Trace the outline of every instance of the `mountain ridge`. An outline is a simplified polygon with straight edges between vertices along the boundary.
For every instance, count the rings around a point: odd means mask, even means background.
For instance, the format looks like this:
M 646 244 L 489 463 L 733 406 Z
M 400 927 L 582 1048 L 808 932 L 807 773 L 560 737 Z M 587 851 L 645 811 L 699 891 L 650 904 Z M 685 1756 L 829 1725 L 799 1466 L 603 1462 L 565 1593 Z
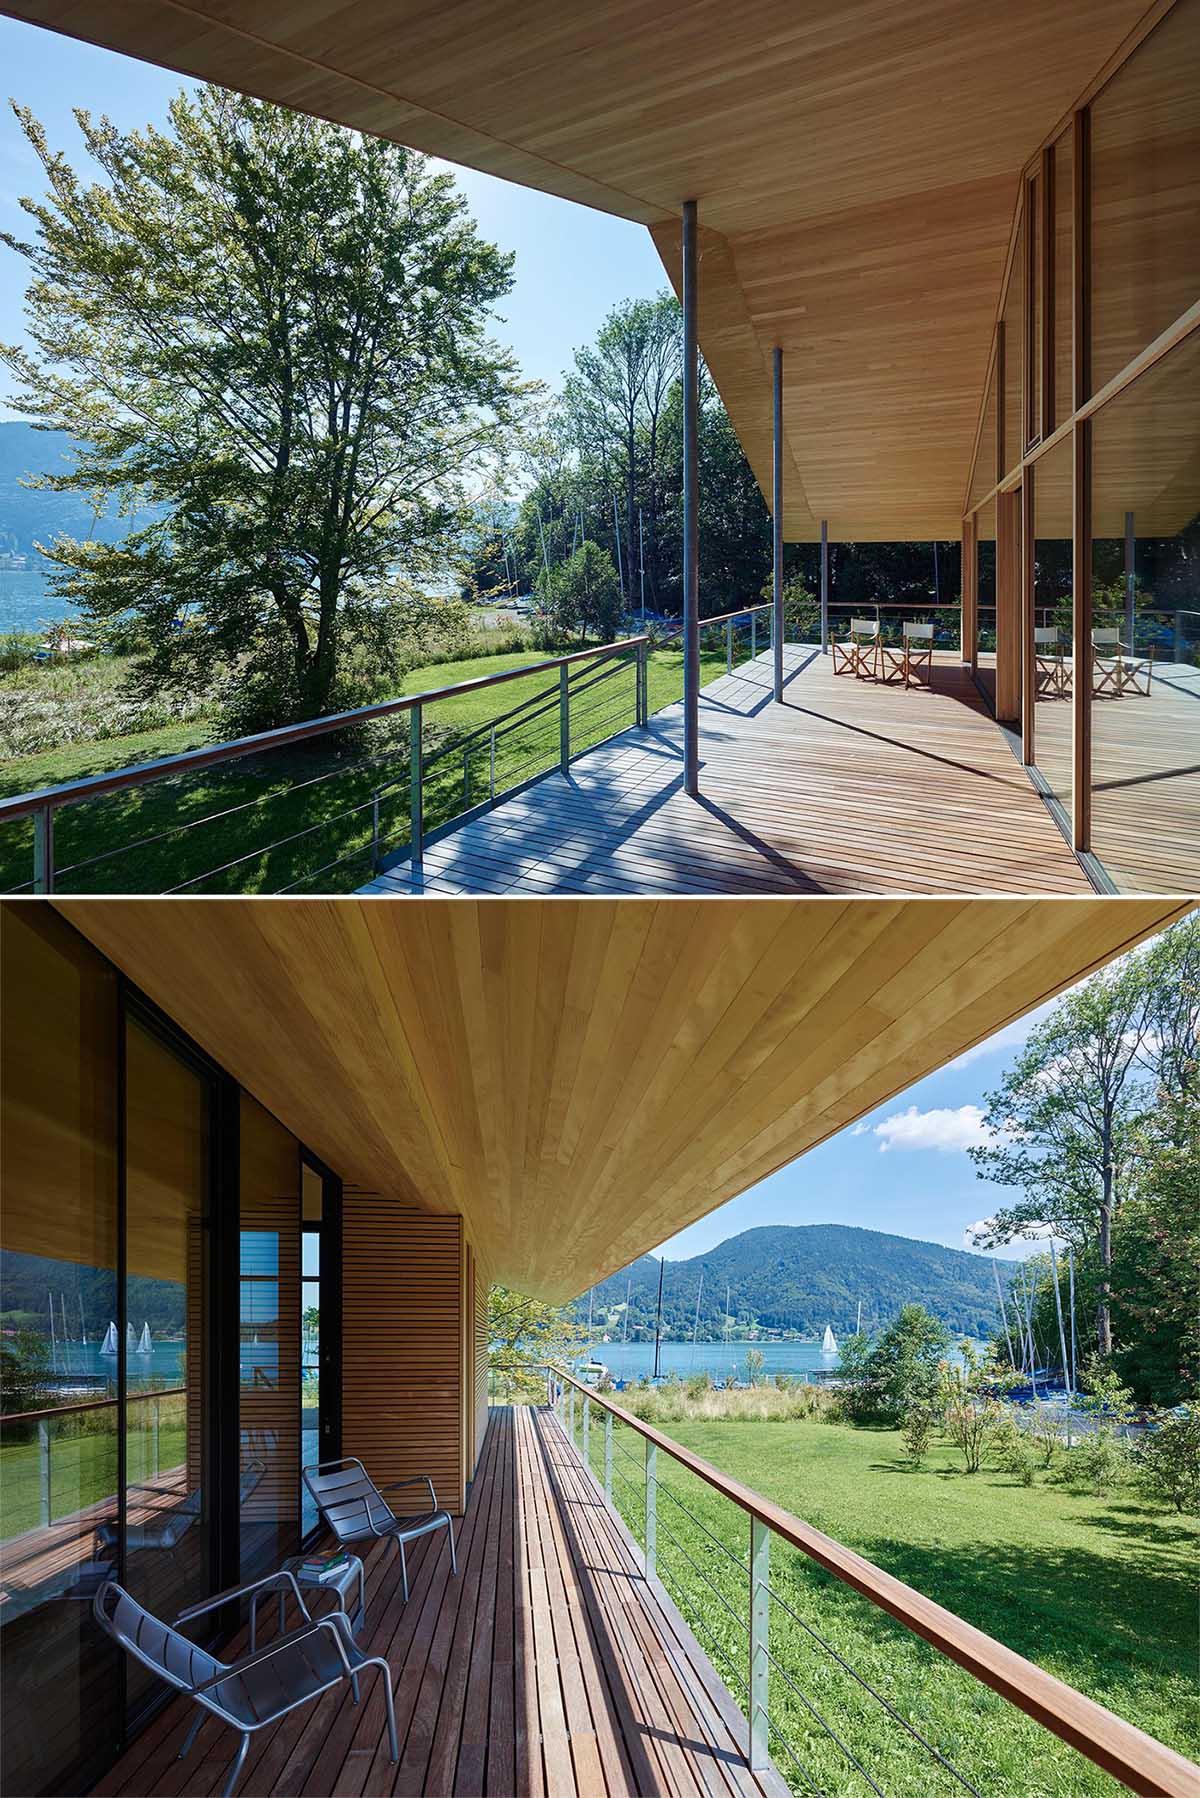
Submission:
M 992 1333 L 998 1318 L 995 1279 L 989 1258 L 941 1245 L 846 1224 L 757 1225 L 698 1255 L 663 1264 L 663 1338 L 690 1341 L 699 1314 L 700 1337 L 719 1338 L 726 1329 L 726 1285 L 729 1289 L 729 1328 L 741 1334 L 819 1336 L 828 1323 L 839 1338 L 854 1331 L 860 1300 L 864 1331 L 889 1323 L 903 1303 L 920 1302 L 954 1332 L 976 1337 Z M 645 1256 L 591 1288 L 594 1329 L 642 1340 L 654 1337 L 660 1260 Z M 589 1293 L 584 1292 L 571 1309 L 582 1322 L 588 1317 Z M 623 1312 L 629 1292 L 628 1324 Z

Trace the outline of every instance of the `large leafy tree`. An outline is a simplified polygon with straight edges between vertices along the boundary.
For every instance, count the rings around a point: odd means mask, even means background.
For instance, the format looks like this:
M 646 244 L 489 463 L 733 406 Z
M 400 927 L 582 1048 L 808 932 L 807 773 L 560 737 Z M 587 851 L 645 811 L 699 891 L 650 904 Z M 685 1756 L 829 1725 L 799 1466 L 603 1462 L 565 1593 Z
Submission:
M 539 1370 L 542 1363 L 560 1363 L 578 1353 L 587 1340 L 587 1331 L 575 1321 L 569 1307 L 554 1306 L 496 1283 L 489 1288 L 487 1322 L 489 1346 L 489 1365 L 497 1390 L 511 1397 L 534 1397 L 545 1388 L 545 1375 Z
M 75 115 L 103 179 L 86 185 L 27 110 L 16 110 L 49 184 L 45 197 L 21 201 L 35 229 L 29 239 L 2 236 L 31 266 L 26 308 L 31 347 L 0 350 L 19 383 L 16 409 L 79 440 L 78 465 L 46 484 L 155 507 L 153 518 L 119 544 L 57 542 L 58 592 L 102 621 L 136 622 L 143 685 L 187 688 L 221 670 L 240 723 L 313 716 L 338 704 L 344 657 L 356 639 L 376 644 L 397 610 L 377 603 L 444 571 L 479 466 L 497 451 L 520 394 L 512 362 L 488 337 L 490 310 L 511 285 L 511 259 L 480 238 L 452 181 L 409 150 L 211 87 L 172 102 L 169 130 L 120 133 L 107 119 Z
M 990 1140 L 969 1151 L 982 1178 L 1018 1190 L 1019 1198 L 998 1211 L 976 1238 L 985 1247 L 1048 1231 L 1078 1248 L 1082 1266 L 1096 1265 L 1096 1347 L 1104 1357 L 1113 1351 L 1114 1232 L 1122 1203 L 1137 1196 L 1148 1162 L 1147 1141 L 1169 1148 L 1172 1130 L 1187 1140 L 1189 1097 L 1198 1090 L 1197 1043 L 1200 1038 L 1200 919 L 1183 920 L 1146 949 L 1097 974 L 1060 1000 L 1048 1018 L 1035 1028 L 997 1091 L 986 1096 L 985 1118 Z

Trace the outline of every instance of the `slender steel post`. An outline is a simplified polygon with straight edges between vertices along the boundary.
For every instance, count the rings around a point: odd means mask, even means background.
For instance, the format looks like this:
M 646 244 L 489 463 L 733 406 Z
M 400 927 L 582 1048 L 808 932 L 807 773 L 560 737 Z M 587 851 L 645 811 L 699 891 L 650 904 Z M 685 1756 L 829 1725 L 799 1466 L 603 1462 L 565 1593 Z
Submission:
M 33 892 L 41 894 L 54 892 L 54 814 L 52 806 L 45 806 L 34 813 L 32 818 L 34 835 L 33 852 Z
M 560 767 L 564 775 L 568 773 L 570 758 L 569 691 L 568 682 L 568 671 L 565 665 L 560 668 L 559 722 L 560 726 Z
M 574 1446 L 575 1434 L 576 1393 L 573 1384 L 569 1389 L 569 1433 L 572 1444 Z
M 656 1525 L 657 1447 L 647 1441 L 645 1453 L 645 1572 L 648 1579 L 657 1577 L 657 1529 Z
M 470 797 L 470 750 L 465 748 L 463 756 L 463 810 L 469 809 Z
M 733 667 L 733 618 L 726 619 L 726 642 L 727 664 L 727 673 L 732 673 Z
M 605 1412 L 604 1464 L 604 1495 L 607 1503 L 611 1506 L 612 1502 L 613 1446 L 613 1414 L 609 1411 Z
M 1132 510 L 1125 513 L 1125 541 L 1124 564 L 1125 601 L 1127 651 L 1132 656 L 1135 652 L 1136 604 L 1136 568 L 1135 563 L 1136 547 L 1135 514 Z
M 158 1476 L 160 1469 L 159 1461 L 160 1457 L 159 1443 L 160 1429 L 160 1401 L 157 1397 L 152 1400 L 151 1421 L 151 1458 L 153 1475 Z
M 821 651 L 828 654 L 829 638 L 828 604 L 829 599 L 828 526 L 826 520 L 822 519 L 820 526 L 820 609 Z
M 756 660 L 757 652 L 757 613 L 752 610 L 750 619 L 751 627 L 751 661 Z
M 496 733 L 494 724 L 490 733 L 489 770 L 489 798 L 494 802 L 495 796 Z
M 39 1449 L 39 1504 L 40 1522 L 43 1527 L 47 1527 L 51 1522 L 51 1470 L 49 1420 L 38 1420 L 37 1428 Z
M 694 797 L 698 794 L 699 766 L 699 730 L 698 707 L 700 683 L 698 596 L 698 348 L 697 325 L 697 202 L 685 201 L 682 212 L 683 398 L 683 604 L 684 626 L 684 772 L 686 793 Z
M 751 1517 L 751 1577 L 749 1662 L 750 1684 L 750 1766 L 752 1771 L 764 1770 L 769 1764 L 769 1562 L 770 1532 L 768 1526 L 756 1517 Z
M 372 873 L 378 873 L 379 869 L 379 795 L 377 791 L 373 796 L 372 805 L 372 842 L 371 855 Z
M 582 1402 L 582 1452 L 585 1465 L 590 1468 L 590 1395 L 584 1394 Z
M 782 702 L 784 661 L 783 594 L 783 351 L 777 346 L 773 353 L 773 511 L 772 528 L 773 550 L 773 681 L 775 702 Z
M 414 705 L 410 712 L 410 853 L 413 866 L 420 867 L 423 862 L 423 778 L 422 755 L 422 706 Z

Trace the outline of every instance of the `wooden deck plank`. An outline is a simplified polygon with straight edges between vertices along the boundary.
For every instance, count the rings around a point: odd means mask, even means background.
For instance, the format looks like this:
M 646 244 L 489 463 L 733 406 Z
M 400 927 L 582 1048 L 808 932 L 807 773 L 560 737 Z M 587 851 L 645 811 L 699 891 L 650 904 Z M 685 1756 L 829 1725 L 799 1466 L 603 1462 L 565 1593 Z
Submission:
M 1091 892 L 1087 878 L 961 663 L 946 657 L 935 664 L 933 686 L 910 689 L 833 676 L 828 659 L 805 647 L 788 645 L 784 704 L 771 700 L 769 654 L 706 686 L 701 697 L 701 796 L 693 801 L 682 792 L 682 706 L 656 713 L 647 730 L 630 730 L 576 759 L 567 778 L 556 772 L 426 845 L 422 871 L 402 862 L 361 889 L 365 894 L 455 893 L 735 893 L 1026 894 Z
M 402 1753 L 399 1768 L 389 1760 L 381 1690 L 365 1675 L 360 1706 L 339 1691 L 258 1733 L 239 1786 L 241 1798 L 312 1794 L 430 1794 L 440 1798 L 542 1798 L 625 1798 L 626 1794 L 663 1794 L 667 1798 L 781 1798 L 784 1788 L 776 1773 L 750 1774 L 738 1736 L 740 1717 L 696 1643 L 662 1591 L 644 1581 L 632 1541 L 546 1409 L 496 1408 L 459 1535 L 460 1577 L 451 1578 L 444 1535 L 424 1539 L 411 1558 L 411 1598 L 402 1603 L 396 1555 L 382 1542 L 367 1556 L 368 1608 L 363 1647 L 386 1658 L 393 1676 Z M 219 1792 L 237 1743 L 233 1733 L 207 1723 L 185 1763 L 176 1757 L 192 1713 L 182 1699 L 161 1711 L 98 1789 L 114 1798 Z M 244 1630 L 227 1652 L 244 1647 Z

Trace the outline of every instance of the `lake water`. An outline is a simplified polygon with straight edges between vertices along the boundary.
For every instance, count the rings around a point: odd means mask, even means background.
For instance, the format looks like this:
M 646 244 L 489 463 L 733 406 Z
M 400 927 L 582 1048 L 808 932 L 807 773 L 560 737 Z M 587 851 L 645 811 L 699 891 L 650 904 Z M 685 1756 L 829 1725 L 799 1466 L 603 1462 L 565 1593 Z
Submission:
M 39 631 L 49 620 L 58 620 L 71 612 L 48 591 L 48 574 L 43 568 L 36 567 L 25 571 L 0 569 L 0 634 L 22 631 Z
M 839 1364 L 837 1355 L 824 1355 L 818 1342 L 786 1342 L 711 1341 L 694 1343 L 663 1343 L 659 1354 L 662 1374 L 684 1376 L 705 1373 L 716 1379 L 745 1377 L 747 1351 L 754 1349 L 762 1353 L 766 1376 L 782 1373 L 802 1377 L 813 1371 L 832 1372 Z M 606 1364 L 615 1379 L 634 1379 L 653 1374 L 654 1350 L 653 1342 L 619 1343 L 594 1343 L 591 1357 Z
M 80 1376 L 90 1383 L 97 1380 L 117 1381 L 119 1356 L 102 1354 L 100 1343 L 95 1341 L 60 1343 L 56 1344 L 52 1360 L 47 1363 L 49 1369 L 57 1374 L 59 1385 L 63 1384 L 73 1375 Z M 183 1383 L 185 1344 L 181 1341 L 154 1341 L 149 1353 L 130 1352 L 127 1361 L 127 1374 L 132 1387 L 147 1379 L 174 1385 Z M 240 1343 L 239 1356 L 243 1368 L 257 1365 L 273 1371 L 277 1364 L 277 1348 L 274 1343 Z

